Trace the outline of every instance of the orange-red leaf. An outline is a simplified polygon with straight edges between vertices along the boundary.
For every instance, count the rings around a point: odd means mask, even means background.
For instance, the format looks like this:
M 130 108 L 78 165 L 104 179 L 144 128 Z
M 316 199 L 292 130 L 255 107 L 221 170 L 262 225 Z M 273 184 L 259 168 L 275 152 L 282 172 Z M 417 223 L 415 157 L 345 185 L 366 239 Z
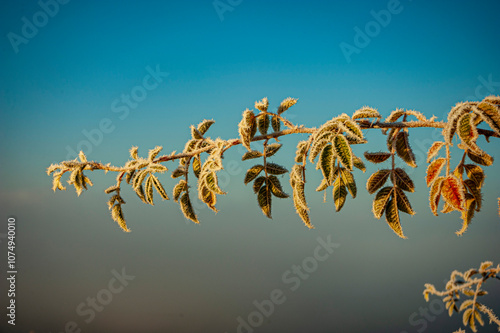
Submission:
M 438 216 L 437 210 L 441 194 L 441 188 L 444 177 L 437 177 L 432 184 L 429 196 L 430 207 L 432 212 L 435 216 Z
M 443 147 L 445 143 L 440 141 L 435 141 L 429 149 L 427 155 L 427 163 L 429 163 L 432 158 L 438 154 L 439 150 Z
M 438 158 L 429 165 L 426 172 L 426 181 L 428 188 L 432 183 L 439 175 L 442 169 L 446 162 L 446 158 Z
M 442 210 L 440 211 L 445 214 L 449 213 L 455 210 L 451 205 L 446 202 L 445 201 L 445 205 L 444 203 Z
M 464 211 L 464 204 L 465 200 L 464 195 L 464 190 L 462 184 L 455 176 L 451 175 L 446 177 L 443 181 L 441 192 L 444 200 L 454 209 L 460 211 Z

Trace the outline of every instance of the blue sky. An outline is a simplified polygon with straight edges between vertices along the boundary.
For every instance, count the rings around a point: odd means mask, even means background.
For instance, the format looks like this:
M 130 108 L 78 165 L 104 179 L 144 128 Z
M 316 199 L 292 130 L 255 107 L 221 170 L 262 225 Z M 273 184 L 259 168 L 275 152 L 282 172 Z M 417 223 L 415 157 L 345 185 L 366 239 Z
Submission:
M 417 110 L 443 120 L 454 103 L 500 94 L 498 1 L 457 2 L 407 1 L 174 1 L 70 1 L 66 3 L 6 0 L 0 3 L 0 113 L 0 202 L 4 219 L 14 215 L 18 220 L 18 260 L 23 269 L 18 282 L 20 306 L 18 324 L 12 332 L 62 331 L 65 324 L 74 320 L 83 331 L 118 331 L 236 332 L 239 317 L 253 313 L 253 300 L 264 300 L 274 288 L 288 290 L 281 278 L 283 273 L 312 254 L 320 238 L 329 236 L 341 246 L 295 291 L 286 293 L 287 300 L 255 332 L 347 331 L 352 332 L 417 332 L 423 325 L 408 322 L 411 314 L 428 305 L 421 295 L 424 282 L 440 285 L 453 269 L 468 269 L 487 259 L 499 262 L 498 237 L 500 231 L 496 203 L 500 183 L 495 164 L 487 169 L 484 207 L 462 239 L 454 236 L 462 221 L 456 213 L 434 218 L 428 209 L 424 160 L 411 173 L 418 189 L 409 197 L 418 215 L 401 219 L 408 241 L 399 240 L 385 224 L 371 216 L 371 196 L 363 190 L 367 177 L 378 168 L 370 164 L 366 173 L 355 174 L 360 191 L 357 199 L 348 201 L 341 213 L 335 213 L 331 199 L 325 204 L 314 189 L 321 179 L 311 164 L 308 197 L 316 230 L 308 231 L 294 214 L 291 200 L 275 201 L 272 222 L 260 213 L 251 189 L 243 184 L 244 171 L 253 164 L 240 161 L 242 149 L 232 148 L 225 160 L 234 162 L 234 172 L 225 172 L 225 186 L 230 195 L 220 198 L 218 215 L 199 206 L 200 227 L 186 222 L 173 202 L 159 202 L 153 207 L 145 207 L 131 191 L 125 192 L 125 213 L 133 233 L 123 234 L 109 216 L 104 191 L 114 180 L 113 174 L 89 173 L 96 186 L 78 198 L 73 191 L 51 193 L 51 179 L 43 173 L 48 165 L 67 159 L 69 150 L 85 149 L 89 159 L 120 165 L 128 160 L 128 148 L 137 144 L 142 155 L 155 145 L 163 145 L 166 153 L 181 150 L 189 135 L 189 126 L 207 118 L 217 121 L 209 133 L 214 137 L 235 138 L 242 111 L 267 95 L 273 108 L 290 95 L 300 102 L 286 113 L 291 121 L 313 128 L 341 113 L 351 114 L 363 105 L 375 106 L 384 117 L 397 107 Z M 76 312 L 77 306 L 88 297 L 97 294 L 122 267 L 137 277 L 87 324 Z M 439 131 L 416 129 L 409 134 L 417 157 L 424 155 L 433 140 L 439 140 Z M 443 313 L 427 323 L 426 332 L 452 331 L 460 326 L 460 319 Z M 296 143 L 305 136 L 283 138 L 284 147 L 274 160 L 291 168 Z M 368 144 L 355 148 L 356 154 L 380 149 L 384 137 L 375 131 L 367 131 Z M 151 71 L 166 73 L 159 75 L 154 88 L 140 90 Z M 133 107 L 122 101 L 125 95 L 147 91 Z M 481 142 L 485 149 L 498 159 L 498 144 Z M 356 47 L 358 51 L 346 57 L 340 45 Z M 170 193 L 174 181 L 164 175 L 165 186 Z M 37 32 L 30 31 L 25 22 L 38 22 Z M 288 177 L 283 177 L 284 188 L 290 192 Z M 368 36 L 361 45 L 358 30 Z

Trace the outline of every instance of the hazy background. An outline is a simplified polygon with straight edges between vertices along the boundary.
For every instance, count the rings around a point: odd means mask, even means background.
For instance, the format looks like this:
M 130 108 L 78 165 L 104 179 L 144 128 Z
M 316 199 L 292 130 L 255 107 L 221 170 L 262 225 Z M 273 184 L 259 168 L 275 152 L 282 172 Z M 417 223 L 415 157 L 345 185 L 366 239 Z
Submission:
M 388 9 L 389 1 L 218 1 L 72 1 L 59 7 L 58 12 L 45 22 L 37 1 L 3 0 L 0 6 L 0 111 L 0 204 L 3 210 L 0 231 L 5 236 L 8 215 L 17 217 L 17 319 L 15 329 L 6 323 L 6 238 L 1 238 L 1 332 L 64 332 L 66 323 L 74 321 L 83 332 L 237 332 L 237 317 L 246 318 L 256 309 L 253 302 L 269 299 L 272 289 L 283 289 L 286 299 L 254 332 L 451 332 L 461 326 L 461 315 L 450 318 L 435 301 L 434 316 L 421 294 L 427 281 L 442 289 L 452 270 L 476 267 L 484 260 L 500 261 L 498 203 L 500 181 L 497 164 L 485 169 L 484 208 L 461 239 L 453 233 L 462 226 L 458 212 L 434 218 L 428 207 L 424 156 L 433 140 L 439 140 L 440 131 L 413 129 L 410 136 L 419 167 L 411 172 L 417 191 L 409 196 L 417 215 L 402 217 L 402 227 L 409 240 L 400 240 L 383 221 L 372 218 L 371 197 L 364 189 L 367 179 L 379 166 L 367 165 L 367 173 L 355 172 L 359 193 L 356 200 L 348 199 L 342 211 L 336 214 L 330 193 L 326 204 L 315 190 L 321 176 L 310 164 L 306 190 L 315 229 L 309 231 L 295 214 L 291 200 L 274 200 L 272 221 L 263 217 L 250 186 L 243 185 L 244 174 L 253 161 L 241 162 L 242 149 L 232 148 L 224 160 L 234 164 L 232 171 L 221 174 L 223 188 L 231 194 L 219 198 L 218 215 L 196 203 L 201 225 L 186 221 L 173 201 L 162 202 L 157 195 L 155 207 L 145 206 L 128 187 L 124 188 L 125 214 L 132 233 L 123 233 L 109 215 L 103 190 L 114 183 L 114 173 L 86 172 L 96 185 L 78 198 L 73 189 L 53 194 L 46 167 L 70 157 L 69 150 L 85 149 L 89 159 L 122 166 L 128 159 L 128 148 L 137 144 L 141 156 L 156 145 L 163 145 L 166 153 L 181 149 L 190 137 L 189 126 L 207 118 L 217 121 L 208 133 L 213 137 L 235 138 L 242 111 L 267 95 L 272 111 L 289 95 L 300 101 L 285 114 L 290 120 L 313 128 L 343 112 L 350 114 L 366 104 L 377 108 L 384 117 L 397 107 L 417 110 L 441 120 L 456 102 L 500 93 L 499 1 L 401 1 L 388 24 L 377 31 L 373 13 Z M 341 246 L 292 292 L 281 275 L 313 254 L 319 237 L 328 237 Z M 76 311 L 78 305 L 107 288 L 115 269 L 136 277 L 88 324 Z M 149 66 L 170 74 L 126 115 L 111 106 L 142 83 Z M 284 147 L 272 160 L 291 168 L 296 144 L 304 135 L 283 138 Z M 35 35 L 15 48 L 9 40 L 9 32 L 21 36 L 25 18 L 32 23 L 34 14 L 41 25 Z M 373 37 L 348 58 L 341 52 L 341 42 L 355 46 L 356 28 L 365 31 L 367 23 Z M 356 155 L 385 148 L 383 136 L 377 131 L 365 131 L 369 144 L 354 147 Z M 89 146 L 83 146 L 84 133 L 98 129 L 101 121 L 109 118 L 113 130 Z M 490 293 L 484 301 L 500 314 L 500 281 L 490 281 L 485 287 Z M 480 144 L 498 160 L 500 153 L 497 139 L 488 145 L 482 138 Z M 160 176 L 170 194 L 175 183 L 167 174 Z M 287 174 L 283 179 L 285 191 L 291 193 Z M 428 320 L 419 311 L 430 311 Z M 167 163 L 171 171 L 177 164 Z

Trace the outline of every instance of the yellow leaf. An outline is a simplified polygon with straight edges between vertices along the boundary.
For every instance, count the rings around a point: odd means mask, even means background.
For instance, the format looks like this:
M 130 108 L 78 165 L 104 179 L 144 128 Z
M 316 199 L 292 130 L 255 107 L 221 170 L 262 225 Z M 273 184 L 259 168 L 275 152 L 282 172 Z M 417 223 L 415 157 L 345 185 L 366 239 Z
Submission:
M 115 204 L 112 209 L 112 210 L 111 214 L 114 221 L 117 222 L 122 229 L 122 230 L 126 232 L 130 232 L 131 231 L 127 226 L 126 221 L 125 221 L 121 206 L 120 204 Z

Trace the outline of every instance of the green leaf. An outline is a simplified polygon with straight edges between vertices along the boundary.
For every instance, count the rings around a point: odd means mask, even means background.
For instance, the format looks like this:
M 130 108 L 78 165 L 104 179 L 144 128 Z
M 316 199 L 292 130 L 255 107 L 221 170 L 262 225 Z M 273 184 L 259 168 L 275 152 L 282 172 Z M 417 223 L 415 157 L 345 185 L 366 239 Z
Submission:
M 218 184 L 218 180 L 217 176 L 215 172 L 209 172 L 204 178 L 204 180 L 209 190 L 217 194 L 224 195 L 227 193 L 223 191 L 222 190 Z
M 146 170 L 141 170 L 137 172 L 136 172 L 135 176 L 132 182 L 133 184 L 133 188 L 135 189 L 142 185 L 142 183 L 149 172 Z
M 493 159 L 490 155 L 485 152 L 477 153 L 470 151 L 472 150 L 467 150 L 467 155 L 472 161 L 484 166 L 489 166 L 493 164 Z
M 256 122 L 254 113 L 250 110 L 246 109 L 243 113 L 242 119 L 239 124 L 238 128 L 241 142 L 243 146 L 250 150 L 250 143 L 256 131 Z
M 254 165 L 254 166 L 247 170 L 244 181 L 244 184 L 247 184 L 256 178 L 259 174 L 264 168 L 264 166 L 262 165 Z
M 365 158 L 369 161 L 373 163 L 381 163 L 387 160 L 392 154 L 387 152 L 377 152 L 373 153 L 365 152 L 364 155 Z
M 258 202 L 259 205 L 264 215 L 265 215 L 269 218 L 273 218 L 271 216 L 271 194 L 269 190 L 268 191 L 268 186 L 262 186 L 259 191 L 257 196 Z
M 400 237 L 404 239 L 408 238 L 404 236 L 400 222 L 399 212 L 398 209 L 397 205 L 397 201 L 394 197 L 393 199 L 390 199 L 387 205 L 385 213 L 386 217 L 386 220 L 388 224 L 395 233 Z
M 203 186 L 199 191 L 199 198 L 211 209 L 215 212 L 219 212 L 218 211 L 215 207 L 215 205 L 217 201 L 216 194 L 208 189 L 207 187 Z
M 129 150 L 131 158 L 133 158 L 135 160 L 139 159 L 138 158 L 138 147 L 134 146 L 132 146 L 130 150 Z
M 470 113 L 465 113 L 467 114 L 463 114 L 458 120 L 458 124 L 457 122 L 458 128 L 457 133 L 461 140 L 467 145 L 472 141 L 476 140 L 478 136 L 477 130 L 473 124 L 472 122 L 471 115 Z
M 333 146 L 335 154 L 339 157 L 339 159 L 343 166 L 349 170 L 352 170 L 353 164 L 353 156 L 351 148 L 346 138 L 341 134 L 340 134 L 336 136 L 335 137 L 333 141 Z
M 367 182 L 367 191 L 371 194 L 378 190 L 381 187 L 385 184 L 388 178 L 391 173 L 391 170 L 387 169 L 383 169 L 378 171 L 377 171 L 370 176 Z
M 270 121 L 269 116 L 266 114 L 261 114 L 257 116 L 257 124 L 259 131 L 262 135 L 266 135 L 269 127 Z
M 198 132 L 204 135 L 208 130 L 215 122 L 214 120 L 204 120 L 199 124 L 198 124 L 197 128 Z
M 270 157 L 274 155 L 282 146 L 282 144 L 275 143 L 267 145 L 265 152 L 266 157 Z
M 477 187 L 480 188 L 482 187 L 485 177 L 483 170 L 479 166 L 472 164 L 466 164 L 464 165 L 467 175 L 467 177 L 475 182 Z
M 293 188 L 293 194 L 294 204 L 296 208 L 300 207 L 304 209 L 309 210 L 306 200 L 305 195 L 305 187 L 304 183 L 297 183 Z
M 132 231 L 127 227 L 126 221 L 124 217 L 122 209 L 120 204 L 115 204 L 112 209 L 111 216 L 112 214 L 112 219 L 119 224 L 123 231 L 128 232 Z
M 192 165 L 194 173 L 197 179 L 198 178 L 199 178 L 201 170 L 201 160 L 199 155 L 198 155 L 193 158 L 193 160 Z
M 372 118 L 376 118 L 380 119 L 381 117 L 377 110 L 374 109 L 366 106 L 363 107 L 363 108 L 356 110 L 352 117 L 352 119 Z
M 289 97 L 284 100 L 283 100 L 278 108 L 277 113 L 280 114 L 284 112 L 292 106 L 296 104 L 297 103 L 297 99 Z
M 409 136 L 408 132 L 403 130 L 398 133 L 395 140 L 396 140 L 396 152 L 398 156 L 410 166 L 413 167 L 417 167 L 414 154 L 409 143 Z
M 295 162 L 300 163 L 302 163 L 304 160 L 306 151 L 308 146 L 308 142 L 306 141 L 300 141 L 297 145 L 295 160 Z
M 500 135 L 500 113 L 497 107 L 487 102 L 482 102 L 477 105 L 477 112 L 480 116 L 491 128 L 497 135 Z
M 400 188 L 396 187 L 395 190 L 395 194 L 396 198 L 397 206 L 399 210 L 406 213 L 410 215 L 414 215 L 415 213 L 411 206 L 409 199 L 407 197 L 404 192 Z
M 277 164 L 268 162 L 266 165 L 266 171 L 270 174 L 274 175 L 278 175 L 283 174 L 288 172 L 288 170 L 282 166 L 281 166 Z
M 198 140 L 203 139 L 203 138 L 202 134 L 198 131 L 198 129 L 193 126 L 190 127 L 191 131 L 191 134 L 193 139 Z
M 156 146 L 156 147 L 150 150 L 149 149 L 148 159 L 149 161 L 153 161 L 163 148 L 160 146 Z
M 175 179 L 176 178 L 186 175 L 187 171 L 185 167 L 181 166 L 177 168 L 172 172 L 171 177 Z
M 150 175 L 147 179 L 145 183 L 145 199 L 148 204 L 153 205 L 154 205 L 153 200 L 153 180 Z
M 354 155 L 353 156 L 353 166 L 357 168 L 363 172 L 363 174 L 366 170 L 366 168 L 363 161 L 358 157 Z
M 271 124 L 274 132 L 279 132 L 281 127 L 281 122 L 278 116 L 276 115 L 274 115 L 271 120 Z
M 310 149 L 309 160 L 312 164 L 313 162 L 316 157 L 324 148 L 329 142 L 328 140 L 324 139 L 318 139 L 320 140 L 315 140 Z
M 316 189 L 316 191 L 320 192 L 321 191 L 325 190 L 329 185 L 327 180 L 323 179 L 322 180 L 320 184 Z
M 351 120 L 349 119 L 345 119 L 339 124 L 342 124 L 344 128 L 343 129 L 346 134 L 356 142 L 361 143 L 366 142 L 363 137 L 363 134 L 361 129 L 359 125 Z
M 264 183 L 266 179 L 264 176 L 259 176 L 261 177 L 256 178 L 253 185 L 253 190 L 255 194 L 257 194 Z
M 183 179 L 181 179 L 178 184 L 174 187 L 173 192 L 174 201 L 177 202 L 182 192 L 187 190 L 187 184 L 185 180 Z
M 467 179 L 463 181 L 463 183 L 466 187 L 467 188 L 469 193 L 473 196 L 476 202 L 475 203 L 476 205 L 475 210 L 479 212 L 482 206 L 482 194 L 480 188 L 478 188 L 476 183 L 471 179 Z
M 279 180 L 276 176 L 271 175 L 271 176 L 268 177 L 268 184 L 273 195 L 274 195 L 279 198 L 287 198 L 290 196 L 284 192 L 283 191 L 281 184 Z
M 181 210 L 185 217 L 190 220 L 198 224 L 199 222 L 195 213 L 192 206 L 188 193 L 184 193 L 181 197 L 180 200 L 180 204 Z
M 137 169 L 135 169 L 128 171 L 126 174 L 126 178 L 125 178 L 127 183 L 130 184 L 130 182 L 133 178 L 135 174 L 136 170 Z
M 414 192 L 415 188 L 413 181 L 411 179 L 408 175 L 403 169 L 399 168 L 395 168 L 394 171 L 395 171 L 395 175 L 394 177 L 396 185 L 402 189 L 409 192 Z
M 258 158 L 263 156 L 264 155 L 260 152 L 256 150 L 250 150 L 252 151 L 247 151 L 242 157 L 242 161 L 244 161 L 250 159 Z
M 341 177 L 337 177 L 333 185 L 333 197 L 336 209 L 337 212 L 341 210 L 345 202 L 347 194 L 347 192 L 346 188 L 343 183 Z
M 328 144 L 324 148 L 321 153 L 319 159 L 320 167 L 323 174 L 323 176 L 328 182 L 330 185 L 333 181 L 333 171 L 332 173 L 334 166 L 334 156 L 333 149 L 332 145 Z
M 143 202 L 148 204 L 148 203 L 145 197 L 144 188 L 142 184 L 141 185 L 134 189 L 134 190 L 137 195 Z
M 163 200 L 169 200 L 169 198 L 165 190 L 160 182 L 155 175 L 151 174 L 150 177 L 153 181 L 153 184 L 157 192 L 159 193 Z
M 372 210 L 374 215 L 377 219 L 380 219 L 384 212 L 386 208 L 388 202 L 392 194 L 393 188 L 391 187 L 384 187 L 377 193 L 373 202 Z
M 344 183 L 349 191 L 349 192 L 353 198 L 355 198 L 357 193 L 357 189 L 355 181 L 353 176 L 351 172 L 344 168 L 340 168 L 340 174 L 342 178 L 343 183 Z
M 269 103 L 267 96 L 260 101 L 256 101 L 255 104 L 255 108 L 263 112 L 267 112 L 268 107 Z

